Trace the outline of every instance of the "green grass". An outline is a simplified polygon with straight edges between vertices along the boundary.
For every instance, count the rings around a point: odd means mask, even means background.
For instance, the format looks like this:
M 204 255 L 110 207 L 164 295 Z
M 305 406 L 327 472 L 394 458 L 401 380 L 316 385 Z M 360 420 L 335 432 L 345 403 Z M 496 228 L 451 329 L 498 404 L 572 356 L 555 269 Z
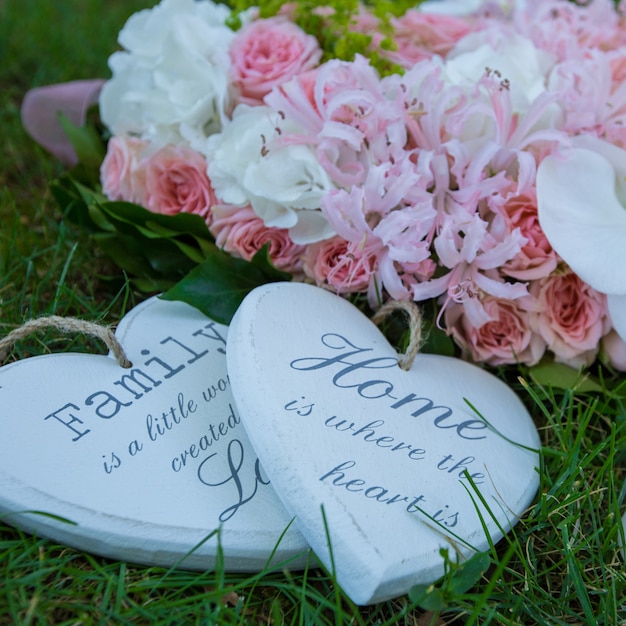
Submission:
M 624 509 L 626 469 L 626 386 L 616 387 L 620 379 L 609 378 L 613 390 L 591 395 L 551 391 L 517 379 L 519 372 L 508 372 L 508 379 L 527 405 L 540 430 L 543 447 L 539 494 L 516 528 L 489 553 L 487 566 L 471 571 L 455 568 L 426 595 L 416 594 L 368 608 L 357 608 L 333 585 L 331 577 L 321 570 L 232 575 L 220 569 L 199 573 L 135 566 L 85 554 L 0 524 L 0 564 L 4 572 L 0 592 L 0 624 L 334 624 L 626 624 L 626 568 L 617 547 L 621 533 L 620 514 Z M 20 126 L 19 105 L 29 87 L 79 78 L 106 76 L 106 57 L 114 50 L 116 33 L 131 12 L 151 4 L 150 0 L 0 0 L 0 126 L 3 141 L 0 157 L 0 329 L 2 335 L 31 317 L 54 313 L 114 323 L 141 298 L 86 237 L 64 221 L 49 192 L 47 182 L 62 172 L 60 166 L 29 139 Z M 71 349 L 103 352 L 103 347 L 87 341 L 44 335 L 20 342 L 11 358 Z

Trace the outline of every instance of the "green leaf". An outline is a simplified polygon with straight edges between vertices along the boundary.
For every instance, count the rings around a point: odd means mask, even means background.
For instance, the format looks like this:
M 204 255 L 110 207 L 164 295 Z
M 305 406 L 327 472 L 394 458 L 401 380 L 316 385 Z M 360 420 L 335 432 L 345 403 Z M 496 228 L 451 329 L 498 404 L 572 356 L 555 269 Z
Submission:
M 449 591 L 457 595 L 463 594 L 478 583 L 482 576 L 487 570 L 491 564 L 491 560 L 488 553 L 477 553 L 464 562 L 460 564 L 454 572 L 449 587 Z
M 101 193 L 75 179 L 70 174 L 66 178 L 68 186 L 69 184 L 87 205 L 107 203 L 108 201 L 107 197 Z
M 170 241 L 190 260 L 197 264 L 203 262 L 210 252 L 209 248 L 202 247 L 198 250 L 194 245 L 189 245 L 182 241 L 176 238 L 172 238 Z M 213 248 L 215 248 L 213 243 Z
M 258 271 L 271 280 L 266 280 L 261 284 L 266 284 L 270 282 L 290 281 L 292 277 L 289 273 L 279 270 L 272 264 L 269 254 L 269 243 L 268 243 L 258 250 L 250 262 Z
M 181 232 L 175 229 L 170 226 L 160 224 L 157 220 L 151 219 L 145 222 L 146 228 L 156 235 L 164 237 L 174 237 Z
M 66 216 L 92 235 L 100 247 L 118 266 L 124 270 L 139 289 L 150 291 L 168 289 L 178 282 L 196 266 L 215 253 L 217 249 L 205 222 L 200 216 L 184 213 L 173 215 L 156 214 L 136 204 L 119 201 L 109 201 L 101 194 L 75 180 L 72 176 L 66 175 L 53 185 L 53 192 L 60 205 L 64 207 Z
M 158 234 L 165 234 L 169 237 L 179 234 L 188 234 L 197 238 L 212 239 L 205 222 L 200 216 L 186 213 L 181 213 L 174 215 L 167 215 L 152 212 L 137 204 L 118 201 L 120 202 L 105 202 L 101 204 L 103 210 L 113 217 L 128 224 L 150 228 L 156 225 L 163 230 Z
M 416 604 L 422 609 L 428 611 L 440 611 L 446 609 L 448 605 L 447 604 L 443 594 L 440 589 L 431 584 L 432 585 L 416 585 L 411 588 L 408 593 L 409 599 Z
M 60 113 L 59 118 L 60 123 L 64 131 L 68 137 L 80 162 L 86 169 L 94 171 L 97 177 L 100 166 L 105 156 L 105 149 L 102 141 L 96 130 L 91 126 L 87 125 L 80 127 L 73 124 L 64 114 Z
M 89 214 L 88 205 L 77 189 L 72 178 L 67 175 L 51 183 L 51 191 L 56 201 L 63 211 L 65 217 L 87 232 L 93 232 L 100 229 L 94 222 Z
M 588 375 L 561 363 L 551 362 L 545 362 L 537 365 L 529 369 L 529 373 L 532 379 L 536 384 L 561 389 L 570 389 L 580 393 L 597 392 L 602 392 L 603 388 L 598 382 Z
M 105 232 L 115 232 L 115 227 L 107 218 L 100 206 L 95 204 L 84 205 L 86 212 L 95 227 Z
M 254 257 L 250 262 L 235 258 L 217 249 L 201 264 L 195 268 L 176 285 L 160 297 L 169 300 L 180 300 L 193 306 L 220 323 L 229 324 L 235 312 L 247 294 L 258 286 L 269 283 L 290 280 L 291 276 L 274 268 L 269 261 L 267 244 Z
M 132 282 L 133 286 L 137 288 L 140 291 L 146 293 L 163 293 L 173 286 L 173 281 L 166 279 L 162 279 L 157 277 L 153 278 L 141 278 L 133 277 Z
M 104 250 L 122 270 L 134 278 L 148 279 L 164 281 L 170 286 L 183 277 L 195 266 L 194 262 L 178 248 L 174 242 L 167 240 L 152 241 L 148 240 L 141 241 L 131 235 L 126 235 L 118 233 L 98 233 L 93 236 L 100 248 Z
M 444 331 L 440 329 L 434 324 L 425 324 L 426 328 L 424 334 L 426 338 L 420 350 L 421 353 L 436 354 L 446 356 L 455 356 L 455 347 L 452 339 Z

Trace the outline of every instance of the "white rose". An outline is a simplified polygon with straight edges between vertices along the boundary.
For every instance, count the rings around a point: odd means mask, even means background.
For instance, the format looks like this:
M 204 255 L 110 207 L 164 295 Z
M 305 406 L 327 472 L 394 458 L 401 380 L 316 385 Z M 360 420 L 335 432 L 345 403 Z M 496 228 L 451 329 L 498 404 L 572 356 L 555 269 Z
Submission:
M 127 51 L 114 53 L 109 61 L 113 76 L 104 86 L 100 99 L 100 108 L 103 121 L 114 134 L 129 133 L 148 139 L 159 145 L 186 140 L 193 146 L 201 142 L 211 132 L 219 131 L 229 100 L 229 73 L 230 62 L 228 50 L 234 34 L 224 23 L 229 10 L 209 2 L 196 2 L 192 0 L 163 0 L 160 5 L 133 15 L 122 30 L 119 39 Z
M 296 130 L 291 124 L 283 120 L 269 107 L 240 105 L 235 109 L 231 123 L 226 124 L 222 132 L 208 138 L 204 152 L 209 164 L 208 173 L 217 196 L 226 203 L 241 205 L 250 204 L 255 212 L 268 227 L 284 228 L 289 229 L 291 239 L 297 244 L 307 244 L 330 237 L 334 232 L 320 211 L 321 197 L 332 188 L 332 183 L 318 161 L 314 150 L 307 146 L 277 143 L 277 126 L 283 134 Z

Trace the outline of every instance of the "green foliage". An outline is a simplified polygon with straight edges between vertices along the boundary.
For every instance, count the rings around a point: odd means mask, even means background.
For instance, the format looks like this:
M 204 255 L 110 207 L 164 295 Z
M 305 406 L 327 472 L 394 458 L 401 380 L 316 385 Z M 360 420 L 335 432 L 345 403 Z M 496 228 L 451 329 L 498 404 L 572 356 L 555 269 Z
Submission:
M 183 277 L 215 249 L 212 239 L 201 217 L 188 214 L 181 214 L 173 216 L 156 214 L 134 204 L 125 202 L 112 202 L 66 175 L 53 184 L 52 191 L 60 206 L 64 208 L 65 216 L 86 231 L 91 233 L 94 241 L 133 279 L 135 285 L 144 291 L 156 291 L 168 288 Z
M 64 211 L 64 216 L 90 234 L 93 240 L 130 278 L 134 286 L 145 292 L 165 291 L 164 299 L 185 301 L 221 323 L 228 324 L 242 300 L 255 287 L 270 282 L 291 280 L 291 275 L 274 269 L 268 254 L 269 244 L 259 250 L 250 262 L 230 256 L 216 247 L 203 219 L 196 215 L 182 213 L 175 215 L 155 214 L 138 205 L 126 202 L 110 201 L 67 174 L 51 185 L 53 194 Z
M 364 4 L 377 21 L 376 32 L 384 35 L 379 49 L 386 50 L 394 50 L 392 19 L 405 13 L 408 9 L 416 7 L 419 3 L 414 0 L 371 0 L 361 3 L 357 0 L 297 0 L 288 4 L 294 21 L 306 32 L 316 37 L 324 53 L 323 60 L 336 59 L 352 61 L 357 54 L 368 56 L 371 64 L 383 75 L 402 72 L 402 68 L 388 60 L 373 44 L 373 32 L 354 32 L 354 27 Z M 232 26 L 237 27 L 240 23 L 237 15 L 253 6 L 259 6 L 261 17 L 270 17 L 276 15 L 285 3 L 279 0 L 262 0 L 258 2 L 251 0 L 233 0 L 230 4 L 233 8 L 235 15 Z
M 592 377 L 589 373 L 585 373 L 570 367 L 564 364 L 551 361 L 546 361 L 530 368 L 529 373 L 532 379 L 536 384 L 561 389 L 573 389 L 580 393 L 591 392 L 601 392 L 603 389 L 601 384 Z
M 463 562 L 451 561 L 448 549 L 442 549 L 440 553 L 444 563 L 445 573 L 440 584 L 423 584 L 414 586 L 409 592 L 409 598 L 424 610 L 433 611 L 441 611 L 459 602 L 459 597 L 465 594 L 478 583 L 481 578 L 491 565 L 491 560 L 488 554 L 478 553 Z
M 176 285 L 169 289 L 162 297 L 167 300 L 179 300 L 188 303 L 220 323 L 229 324 L 235 312 L 247 294 L 255 288 L 269 282 L 286 281 L 292 279 L 289 274 L 276 270 L 269 260 L 268 252 L 269 244 L 258 251 L 250 263 L 234 257 L 217 249 L 212 252 L 205 261 L 196 267 Z
M 438 328 L 436 322 L 437 310 L 433 303 L 420 303 L 421 321 L 421 336 L 420 353 L 437 354 L 445 356 L 454 356 L 456 351 L 453 341 L 442 329 Z M 393 311 L 380 325 L 381 330 L 387 339 L 396 349 L 400 353 L 405 353 L 411 339 L 406 316 L 403 311 Z M 354 304 L 366 314 L 371 317 L 372 313 L 364 299 L 357 296 L 352 298 Z
M 60 113 L 60 122 L 63 129 L 68 137 L 77 156 L 80 164 L 80 173 L 87 183 L 96 184 L 99 182 L 98 172 L 106 153 L 105 147 L 101 137 L 98 133 L 93 125 L 87 124 L 82 127 L 78 127 L 71 123 L 69 119 Z

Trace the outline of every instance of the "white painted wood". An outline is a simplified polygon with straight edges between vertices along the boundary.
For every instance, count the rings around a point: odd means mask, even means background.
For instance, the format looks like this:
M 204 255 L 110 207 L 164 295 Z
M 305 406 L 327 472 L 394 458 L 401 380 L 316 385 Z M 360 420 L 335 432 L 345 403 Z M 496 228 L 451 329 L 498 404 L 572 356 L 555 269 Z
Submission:
M 3 519 L 26 530 L 87 551 L 132 562 L 199 569 L 213 567 L 218 547 L 217 535 L 198 545 L 218 527 L 227 569 L 238 571 L 262 570 L 291 519 L 280 504 L 257 462 L 235 406 L 226 369 L 225 344 L 227 327 L 215 323 L 188 305 L 152 299 L 129 311 L 116 333 L 134 366 L 129 371 L 120 367 L 111 355 L 59 354 L 29 358 L 0 368 L 0 512 L 6 514 Z M 293 558 L 307 550 L 307 544 L 293 524 L 279 543 L 273 563 Z M 71 520 L 75 525 L 26 511 L 41 511 Z M 301 566 L 305 559 L 299 558 L 291 567 Z
M 406 593 L 413 584 L 434 582 L 443 572 L 440 548 L 447 548 L 455 559 L 488 549 L 488 541 L 481 524 L 481 515 L 493 542 L 503 537 L 498 527 L 508 531 L 532 500 L 538 487 L 539 439 L 535 426 L 520 400 L 505 384 L 483 370 L 457 359 L 419 354 L 409 373 L 397 367 L 397 356 L 378 329 L 349 302 L 321 289 L 301 283 L 276 283 L 255 289 L 241 306 L 229 328 L 228 367 L 236 401 L 249 436 L 274 487 L 317 555 L 329 569 L 333 569 L 321 508 L 328 526 L 338 582 L 356 604 L 369 604 Z M 496 520 L 485 510 L 463 470 L 467 470 Z M 465 398 L 482 414 L 473 413 Z

